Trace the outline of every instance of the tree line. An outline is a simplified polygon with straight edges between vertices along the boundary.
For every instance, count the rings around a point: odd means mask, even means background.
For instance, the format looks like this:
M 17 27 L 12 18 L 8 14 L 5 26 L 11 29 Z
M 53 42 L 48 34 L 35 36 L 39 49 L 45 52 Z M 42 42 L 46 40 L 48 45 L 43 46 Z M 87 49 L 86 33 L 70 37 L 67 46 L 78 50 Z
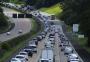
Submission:
M 80 32 L 81 32 L 88 38 L 86 46 L 90 47 L 90 0 L 63 0 L 63 2 L 61 2 L 63 11 L 61 15 L 60 14 L 60 19 L 64 20 L 66 24 L 73 26 L 71 25 L 78 23 L 80 25 L 79 28 Z
M 53 5 L 63 0 L 0 0 L 1 1 L 5 2 L 9 2 L 18 3 L 16 2 L 20 3 L 18 2 L 24 2 L 25 5 L 28 5 L 36 7 L 35 8 L 48 7 Z

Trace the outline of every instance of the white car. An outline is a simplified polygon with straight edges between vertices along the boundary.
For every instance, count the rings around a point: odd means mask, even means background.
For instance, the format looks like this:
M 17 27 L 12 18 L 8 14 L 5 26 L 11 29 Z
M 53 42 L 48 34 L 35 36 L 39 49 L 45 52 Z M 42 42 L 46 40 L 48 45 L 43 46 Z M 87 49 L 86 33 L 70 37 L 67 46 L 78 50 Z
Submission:
M 65 46 L 64 53 L 67 55 L 73 53 L 73 48 L 68 46 L 66 48 Z
M 77 54 L 73 53 L 71 54 L 69 54 L 68 57 L 68 62 L 79 62 L 80 61 Z
M 32 50 L 32 52 L 37 52 L 37 45 L 33 44 L 30 44 L 26 47 Z
M 20 62 L 22 61 L 16 58 L 12 58 L 10 62 Z
M 24 55 L 17 55 L 14 57 L 18 59 L 22 61 L 20 62 L 27 62 L 27 61 Z
M 28 53 L 23 51 L 24 52 L 20 52 L 19 55 L 24 55 L 24 56 L 28 62 Z
M 21 29 L 17 32 L 22 33 L 22 30 Z
M 55 39 L 53 38 L 49 38 L 49 41 L 51 41 L 51 44 L 55 44 Z
M 10 32 L 5 33 L 8 35 L 9 35 L 12 33 Z
M 45 46 L 46 48 L 50 48 L 54 46 L 51 44 L 51 41 L 47 41 L 49 42 L 45 42 Z

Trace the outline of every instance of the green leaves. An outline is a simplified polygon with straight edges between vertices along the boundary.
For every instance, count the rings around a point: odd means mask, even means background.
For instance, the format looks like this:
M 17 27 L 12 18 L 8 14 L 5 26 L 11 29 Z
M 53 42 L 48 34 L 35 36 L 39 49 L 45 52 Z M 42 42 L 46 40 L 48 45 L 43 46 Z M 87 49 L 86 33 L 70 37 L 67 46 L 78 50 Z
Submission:
M 88 40 L 90 37 L 90 0 L 71 0 L 67 1 L 69 0 L 64 0 L 63 4 L 64 2 L 63 6 L 63 10 L 61 18 L 62 19 L 66 22 L 64 23 L 71 25 L 75 23 L 79 23 L 80 25 L 79 29 L 80 27 L 80 31 L 82 31 L 86 36 L 87 34 Z M 89 39 L 87 43 L 89 43 L 90 43 L 90 41 Z M 90 45 L 90 44 L 87 44 L 89 45 Z

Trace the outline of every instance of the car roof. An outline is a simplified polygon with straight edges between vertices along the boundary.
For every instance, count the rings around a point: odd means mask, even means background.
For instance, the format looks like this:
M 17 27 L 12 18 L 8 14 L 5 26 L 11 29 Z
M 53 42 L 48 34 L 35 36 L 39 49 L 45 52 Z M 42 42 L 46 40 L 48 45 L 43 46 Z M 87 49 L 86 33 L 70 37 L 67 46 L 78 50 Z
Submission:
M 12 58 L 11 61 L 14 62 L 22 62 L 17 58 Z
M 69 56 L 78 57 L 78 55 L 74 53 L 70 54 L 69 55 Z
M 44 50 L 42 51 L 42 55 L 41 59 L 51 59 L 52 61 L 53 57 L 53 51 L 51 50 Z
M 24 57 L 24 55 L 22 55 L 18 54 L 17 56 L 16 54 L 16 58 L 18 56 Z

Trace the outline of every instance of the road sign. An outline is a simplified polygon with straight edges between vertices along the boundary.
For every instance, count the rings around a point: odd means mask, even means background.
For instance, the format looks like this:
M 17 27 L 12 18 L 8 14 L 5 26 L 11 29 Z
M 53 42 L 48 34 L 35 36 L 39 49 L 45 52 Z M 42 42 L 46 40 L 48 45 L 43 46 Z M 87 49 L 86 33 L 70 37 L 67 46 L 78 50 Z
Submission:
M 84 35 L 78 35 L 78 38 L 84 38 Z
M 73 32 L 78 32 L 79 28 L 79 24 L 73 24 Z

